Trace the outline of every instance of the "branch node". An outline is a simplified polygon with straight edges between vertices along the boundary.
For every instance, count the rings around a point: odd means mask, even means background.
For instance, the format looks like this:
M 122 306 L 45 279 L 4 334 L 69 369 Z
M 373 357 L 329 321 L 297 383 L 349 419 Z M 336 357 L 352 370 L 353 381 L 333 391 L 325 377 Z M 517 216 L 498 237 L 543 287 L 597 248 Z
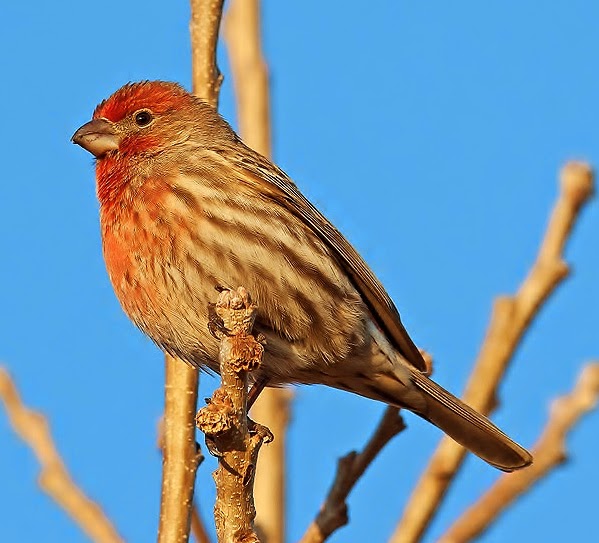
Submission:
M 212 398 L 208 400 L 208 404 L 197 412 L 196 417 L 196 425 L 202 432 L 208 436 L 213 436 L 222 434 L 230 430 L 232 426 L 231 414 L 234 412 L 233 403 L 229 397 L 223 389 L 219 388 L 214 391 Z
M 218 541 L 227 543 L 258 542 L 254 527 L 255 510 L 253 496 L 253 486 L 259 450 L 262 444 L 272 440 L 272 435 L 267 428 L 252 421 L 247 417 L 248 373 L 260 366 L 264 348 L 251 334 L 257 308 L 246 289 L 241 287 L 235 290 L 222 290 L 213 309 L 223 324 L 218 329 L 221 343 L 219 354 L 221 385 L 214 393 L 207 405 L 198 412 L 196 419 L 199 428 L 205 432 L 209 450 L 215 451 L 220 465 L 213 474 L 217 491 L 215 507 L 215 518 Z
M 231 339 L 231 357 L 230 362 L 235 371 L 239 372 L 243 371 L 250 372 L 258 369 L 262 359 L 264 348 L 253 336 L 236 336 Z

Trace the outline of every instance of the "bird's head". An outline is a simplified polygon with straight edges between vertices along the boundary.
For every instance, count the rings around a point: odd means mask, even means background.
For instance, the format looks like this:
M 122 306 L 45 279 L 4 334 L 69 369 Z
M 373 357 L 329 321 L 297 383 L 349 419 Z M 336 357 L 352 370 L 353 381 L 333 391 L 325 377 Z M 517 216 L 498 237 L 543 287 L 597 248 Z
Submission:
M 193 125 L 189 118 L 190 112 L 200 107 L 208 107 L 175 83 L 157 81 L 126 84 L 96 107 L 92 120 L 79 128 L 72 137 L 72 141 L 86 149 L 98 159 L 118 155 L 151 155 L 172 144 L 177 140 L 187 136 L 184 132 L 192 131 Z
M 97 191 L 103 209 L 113 208 L 121 201 L 127 187 L 138 188 L 146 184 L 147 179 L 163 178 L 169 173 L 176 174 L 177 168 L 185 167 L 203 149 L 218 147 L 238 138 L 213 107 L 188 92 L 178 84 L 160 81 L 144 81 L 125 85 L 96 107 L 92 120 L 80 127 L 72 137 L 72 141 L 93 154 L 97 160 L 96 165 Z

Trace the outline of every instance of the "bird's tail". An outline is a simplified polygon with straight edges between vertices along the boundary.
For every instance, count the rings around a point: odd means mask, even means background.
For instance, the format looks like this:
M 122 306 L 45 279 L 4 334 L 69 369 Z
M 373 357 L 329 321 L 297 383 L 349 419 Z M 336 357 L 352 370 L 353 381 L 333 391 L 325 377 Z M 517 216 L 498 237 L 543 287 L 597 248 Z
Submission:
M 512 440 L 490 421 L 430 379 L 417 371 L 410 369 L 411 378 L 414 388 L 408 392 L 407 387 L 397 377 L 379 373 L 370 387 L 371 396 L 375 396 L 377 391 L 380 393 L 377 398 L 401 407 L 405 407 L 438 427 L 456 441 L 493 466 L 503 471 L 510 472 L 527 466 L 532 463 L 532 457 L 530 453 Z M 395 402 L 390 400 L 394 398 L 401 399 Z

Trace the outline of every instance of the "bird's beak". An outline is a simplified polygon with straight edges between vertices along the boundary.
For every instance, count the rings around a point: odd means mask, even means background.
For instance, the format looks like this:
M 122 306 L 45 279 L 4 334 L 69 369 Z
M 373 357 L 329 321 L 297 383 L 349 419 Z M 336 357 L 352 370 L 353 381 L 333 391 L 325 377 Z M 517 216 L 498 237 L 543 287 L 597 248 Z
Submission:
M 105 119 L 99 118 L 86 123 L 77 130 L 72 137 L 72 142 L 79 145 L 91 153 L 97 158 L 104 156 L 109 151 L 119 149 L 120 138 L 118 133 L 111 122 Z

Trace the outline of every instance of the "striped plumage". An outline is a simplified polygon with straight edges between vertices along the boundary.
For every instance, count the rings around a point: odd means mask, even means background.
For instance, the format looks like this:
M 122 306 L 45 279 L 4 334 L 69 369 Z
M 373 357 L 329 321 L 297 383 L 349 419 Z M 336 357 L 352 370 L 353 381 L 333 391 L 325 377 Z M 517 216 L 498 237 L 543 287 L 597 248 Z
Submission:
M 92 121 L 82 127 L 72 139 L 97 156 L 96 172 L 104 255 L 112 284 L 124 309 L 133 321 L 164 350 L 198 366 L 217 370 L 218 341 L 208 331 L 208 307 L 215 297 L 215 287 L 246 287 L 259 306 L 255 330 L 266 336 L 266 350 L 261 372 L 272 385 L 292 382 L 326 384 L 409 409 L 426 418 L 494 466 L 509 471 L 530 464 L 530 455 L 486 420 L 424 376 L 425 363 L 403 327 L 393 303 L 365 263 L 337 230 L 304 198 L 290 179 L 268 160 L 245 146 L 213 108 L 172 83 L 146 82 L 127 85 L 97 107 Z

